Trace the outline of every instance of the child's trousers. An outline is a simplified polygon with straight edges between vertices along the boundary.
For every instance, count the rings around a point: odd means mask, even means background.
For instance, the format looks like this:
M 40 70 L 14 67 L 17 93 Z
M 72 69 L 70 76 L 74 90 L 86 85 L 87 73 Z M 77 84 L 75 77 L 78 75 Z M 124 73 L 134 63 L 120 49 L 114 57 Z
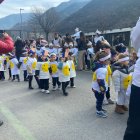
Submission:
M 72 78 L 70 78 L 70 86 L 73 87 L 74 85 L 74 77 Z
M 66 89 L 69 84 L 69 81 L 65 82 L 62 82 L 62 89 L 64 95 L 66 93 Z
M 43 89 L 48 90 L 49 88 L 49 79 L 40 79 L 40 88 Z
M 52 77 L 53 87 L 56 87 L 56 83 L 57 84 L 59 88 L 61 85 L 61 83 L 59 81 L 59 77 Z
M 102 109 L 103 102 L 104 98 L 104 94 L 102 93 L 97 92 L 99 91 L 94 91 L 95 95 L 94 93 L 96 100 L 96 109 L 97 111 L 101 111 Z

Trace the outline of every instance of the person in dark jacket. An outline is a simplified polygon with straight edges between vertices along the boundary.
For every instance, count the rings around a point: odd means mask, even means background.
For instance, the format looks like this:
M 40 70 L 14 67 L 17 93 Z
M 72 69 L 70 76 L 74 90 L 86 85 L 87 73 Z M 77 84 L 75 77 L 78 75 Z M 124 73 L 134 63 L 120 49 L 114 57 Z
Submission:
M 21 38 L 19 37 L 17 37 L 17 39 L 14 45 L 15 47 L 15 54 L 19 62 L 19 58 L 21 57 L 23 48 L 24 48 L 24 44 Z
M 85 67 L 85 57 L 87 46 L 86 38 L 83 32 L 80 32 L 80 39 L 78 41 L 78 70 L 80 70 L 80 71 L 84 69 Z

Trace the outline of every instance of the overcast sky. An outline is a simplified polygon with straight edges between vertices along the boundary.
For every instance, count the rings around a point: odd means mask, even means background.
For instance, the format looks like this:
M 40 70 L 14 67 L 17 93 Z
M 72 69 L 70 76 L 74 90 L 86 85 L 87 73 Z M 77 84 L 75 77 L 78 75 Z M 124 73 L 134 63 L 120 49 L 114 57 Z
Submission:
M 5 1 L 1 4 L 0 5 L 0 18 L 1 18 L 8 15 L 16 13 L 19 13 L 20 12 L 20 8 L 25 9 L 21 12 L 31 12 L 31 7 L 38 6 L 36 7 L 41 7 L 47 9 L 53 6 L 56 6 L 62 2 L 66 1 L 70 1 L 68 0 L 3 0 Z

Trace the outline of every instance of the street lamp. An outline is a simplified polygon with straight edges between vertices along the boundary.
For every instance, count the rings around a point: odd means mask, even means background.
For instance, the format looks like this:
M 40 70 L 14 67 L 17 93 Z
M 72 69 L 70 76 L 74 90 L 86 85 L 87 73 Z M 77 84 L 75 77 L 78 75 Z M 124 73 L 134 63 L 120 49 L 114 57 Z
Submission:
M 21 8 L 20 9 L 20 15 L 21 25 L 20 34 L 21 39 L 22 37 L 22 10 L 25 10 Z

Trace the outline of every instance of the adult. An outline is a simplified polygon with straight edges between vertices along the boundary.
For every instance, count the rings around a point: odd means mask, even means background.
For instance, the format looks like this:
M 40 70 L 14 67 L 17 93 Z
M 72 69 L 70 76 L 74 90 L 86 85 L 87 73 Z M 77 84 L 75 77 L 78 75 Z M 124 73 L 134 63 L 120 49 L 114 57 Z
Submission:
M 102 41 L 104 41 L 105 40 L 103 36 L 101 36 L 101 32 L 98 30 L 94 33 L 96 34 L 94 38 L 94 42 L 96 46 L 97 42 Z
M 86 37 L 83 32 L 80 32 L 80 38 L 77 43 L 78 43 L 78 70 L 80 70 L 81 72 L 81 70 L 85 69 L 85 57 L 87 46 Z
M 19 62 L 19 60 L 21 55 L 22 55 L 22 51 L 24 47 L 25 44 L 24 44 L 22 40 L 18 35 L 17 37 L 14 45 L 15 47 L 15 54 Z
M 57 46 L 62 46 L 62 39 L 58 33 L 55 33 L 54 36 L 54 38 L 52 42 L 54 45 L 54 46 L 59 47 Z
M 3 38 L 0 39 L 0 54 L 5 54 L 12 51 L 14 48 L 14 44 L 12 39 L 7 33 L 3 33 Z
M 0 54 L 5 54 L 11 52 L 14 48 L 14 44 L 12 39 L 7 33 L 3 33 L 3 39 L 0 40 Z M 4 122 L 0 120 L 0 127 L 3 123 Z
M 134 27 L 132 32 L 131 35 L 132 46 L 134 47 L 136 52 L 137 52 L 138 60 L 136 62 L 135 66 L 132 80 L 131 93 L 130 97 L 129 112 L 129 116 L 127 124 L 127 126 L 124 137 L 124 140 L 140 140 L 140 107 L 139 109 L 140 105 L 140 74 L 140 17 L 139 19 L 135 27 Z
M 77 43 L 80 38 L 80 34 L 82 32 L 78 29 L 80 28 L 76 28 L 75 30 L 75 34 L 73 36 L 75 39 Z

